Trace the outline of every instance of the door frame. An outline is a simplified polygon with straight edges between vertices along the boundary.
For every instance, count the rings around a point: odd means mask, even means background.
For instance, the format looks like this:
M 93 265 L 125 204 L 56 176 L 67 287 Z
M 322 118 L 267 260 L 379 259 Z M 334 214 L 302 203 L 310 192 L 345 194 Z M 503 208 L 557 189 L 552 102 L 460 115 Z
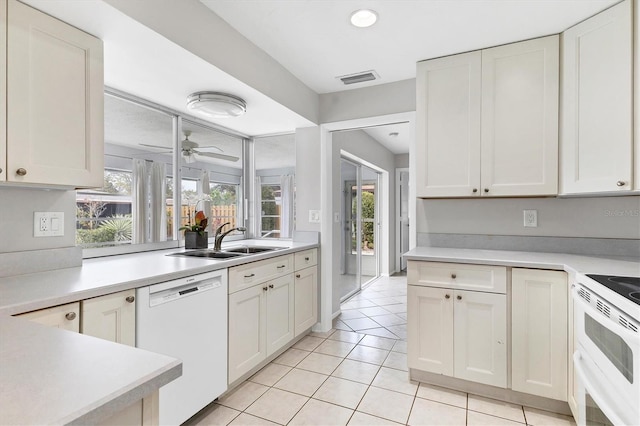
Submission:
M 395 272 L 402 272 L 402 258 L 401 235 L 402 232 L 400 219 L 401 215 L 401 188 L 400 179 L 401 173 L 405 172 L 409 173 L 409 181 L 410 179 L 410 170 L 407 166 L 403 168 L 396 168 L 395 177 L 395 196 L 396 211 L 395 215 L 396 223 L 395 227 L 396 237 L 396 257 Z M 411 212 L 409 207 L 408 216 L 409 225 L 410 224 Z M 409 231 L 409 235 L 411 235 L 411 231 Z M 408 198 L 411 198 L 410 194 Z

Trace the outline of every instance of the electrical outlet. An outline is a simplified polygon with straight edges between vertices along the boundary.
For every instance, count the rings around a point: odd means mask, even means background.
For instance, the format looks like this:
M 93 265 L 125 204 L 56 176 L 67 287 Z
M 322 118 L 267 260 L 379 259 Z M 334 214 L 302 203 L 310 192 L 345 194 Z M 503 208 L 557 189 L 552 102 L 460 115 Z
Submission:
M 64 212 L 34 212 L 34 237 L 41 237 L 64 236 Z
M 321 218 L 320 217 L 321 213 L 320 210 L 309 210 L 309 223 L 319 223 L 321 222 Z
M 537 221 L 537 210 L 523 210 L 524 222 L 524 227 L 536 227 L 538 226 Z

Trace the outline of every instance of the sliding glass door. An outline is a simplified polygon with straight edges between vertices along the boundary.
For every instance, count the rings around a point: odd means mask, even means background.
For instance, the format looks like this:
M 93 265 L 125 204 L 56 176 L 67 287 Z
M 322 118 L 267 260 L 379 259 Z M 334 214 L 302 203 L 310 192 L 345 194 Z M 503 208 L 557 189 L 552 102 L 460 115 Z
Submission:
M 379 173 L 368 167 L 343 158 L 341 162 L 342 212 L 341 222 L 342 226 L 341 280 L 340 291 L 341 300 L 345 300 L 361 290 L 362 286 L 379 276 L 378 250 L 376 246 L 379 231 L 378 212 Z

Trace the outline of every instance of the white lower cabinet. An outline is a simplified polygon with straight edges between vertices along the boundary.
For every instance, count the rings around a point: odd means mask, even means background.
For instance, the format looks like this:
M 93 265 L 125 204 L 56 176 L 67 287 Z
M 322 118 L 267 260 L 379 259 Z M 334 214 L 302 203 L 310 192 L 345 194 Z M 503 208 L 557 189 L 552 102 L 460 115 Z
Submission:
M 20 317 L 49 326 L 68 330 L 135 347 L 135 288 L 117 293 L 109 294 L 81 301 L 18 315 Z M 157 425 L 159 421 L 158 414 L 158 390 L 133 404 L 99 423 L 103 425 L 120 425 L 124 426 L 145 425 Z
M 289 273 L 280 277 L 269 280 L 230 294 L 228 307 L 229 311 L 228 384 L 233 383 L 272 354 L 284 346 L 294 338 L 294 283 L 293 274 Z M 230 282 L 229 288 L 238 288 Z
M 52 327 L 76 332 L 80 332 L 80 302 L 74 302 L 68 304 L 57 306 L 50 308 L 34 311 L 18 315 L 17 316 L 37 323 Z
M 125 291 L 85 300 L 81 301 L 81 314 L 82 318 L 81 331 L 82 333 L 114 342 L 124 344 L 130 346 L 135 346 L 135 289 Z
M 512 389 L 518 391 L 563 401 L 567 401 L 568 385 L 568 370 L 567 301 L 568 294 L 566 273 L 562 271 L 550 271 L 513 268 L 512 276 Z
M 410 368 L 501 387 L 507 387 L 507 354 L 506 295 L 502 294 L 413 285 L 410 279 L 408 289 L 408 364 Z
M 317 266 L 313 266 L 295 272 L 295 299 L 294 326 L 295 336 L 298 336 L 306 331 L 317 322 Z

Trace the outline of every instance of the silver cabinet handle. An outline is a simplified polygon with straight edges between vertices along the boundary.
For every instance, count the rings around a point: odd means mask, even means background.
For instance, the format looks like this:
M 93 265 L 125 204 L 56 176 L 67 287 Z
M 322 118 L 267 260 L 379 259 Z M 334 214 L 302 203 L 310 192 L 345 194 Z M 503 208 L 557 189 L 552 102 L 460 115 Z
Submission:
M 65 318 L 70 321 L 74 320 L 76 317 L 77 316 L 75 312 L 70 312 L 65 315 Z
M 3 171 L 2 167 L 1 169 L 0 167 L 0 173 L 4 172 Z
M 131 303 L 133 303 L 135 301 L 135 297 L 133 296 L 129 296 L 125 298 L 126 302 Z
M 308 257 L 303 258 L 306 260 L 304 261 L 308 261 L 311 259 Z
M 296 278 L 300 278 L 302 276 L 300 274 L 296 274 Z
M 454 272 L 452 275 L 451 273 L 451 278 L 454 279 L 456 279 L 457 276 Z
M 626 182 L 624 181 L 617 181 L 616 185 L 619 187 L 625 186 L 626 184 Z
M 275 288 L 274 287 L 274 285 L 273 284 L 269 284 L 268 288 L 269 287 L 271 289 Z
M 19 176 L 25 176 L 27 173 L 26 169 L 22 168 L 18 168 L 20 169 L 17 169 L 16 174 Z
M 478 189 L 477 188 L 473 188 L 472 192 L 475 193 L 479 192 L 478 191 Z
M 252 273 L 248 275 L 244 275 L 244 278 L 250 278 L 256 276 L 254 275 L 256 274 Z
M 276 267 L 278 268 L 276 269 L 281 269 L 286 267 L 286 265 L 281 265 Z
M 446 294 L 445 297 L 445 299 L 450 299 L 450 295 L 448 294 Z
M 457 300 L 462 300 L 462 296 L 460 295 L 458 295 L 457 298 Z
M 265 286 L 264 288 L 263 286 L 263 291 L 267 291 L 268 289 L 269 288 Z
M 489 192 L 489 188 L 484 188 L 484 192 L 487 193 Z

